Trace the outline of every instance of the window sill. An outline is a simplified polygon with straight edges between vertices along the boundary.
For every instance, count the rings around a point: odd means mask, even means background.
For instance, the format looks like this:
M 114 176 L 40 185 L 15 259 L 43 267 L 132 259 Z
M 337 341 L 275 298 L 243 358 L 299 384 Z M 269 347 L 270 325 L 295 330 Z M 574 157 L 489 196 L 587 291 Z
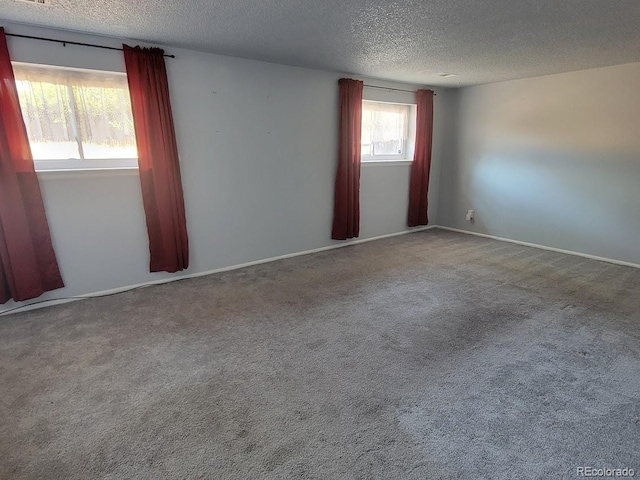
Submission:
M 409 166 L 414 162 L 411 160 L 376 160 L 374 161 L 370 160 L 365 161 L 361 161 L 361 166 Z
M 138 175 L 139 168 L 135 167 L 118 167 L 114 168 L 101 168 L 79 169 L 61 169 L 35 170 L 38 177 L 42 179 L 53 179 L 87 177 L 114 176 L 125 176 Z

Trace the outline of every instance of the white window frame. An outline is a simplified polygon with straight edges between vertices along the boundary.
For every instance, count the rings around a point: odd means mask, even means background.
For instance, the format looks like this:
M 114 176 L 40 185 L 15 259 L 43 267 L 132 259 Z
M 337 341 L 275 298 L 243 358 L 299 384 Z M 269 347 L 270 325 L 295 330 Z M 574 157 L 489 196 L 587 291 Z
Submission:
M 81 158 L 55 159 L 33 159 L 35 172 L 68 171 L 86 171 L 109 170 L 138 170 L 138 158 L 112 158 L 90 159 L 84 158 L 83 150 L 80 146 L 79 153 Z M 50 69 L 58 69 L 64 71 L 75 71 L 93 73 L 99 75 L 121 76 L 126 78 L 126 73 L 113 71 L 95 70 L 33 63 L 21 62 L 10 62 L 15 66 L 38 67 Z M 70 113 L 75 117 L 75 109 L 71 108 Z M 83 142 L 77 138 L 76 140 L 79 145 Z
M 366 163 L 383 163 L 406 162 L 412 162 L 415 145 L 416 104 L 409 103 L 362 99 L 363 107 L 367 104 L 384 104 L 403 107 L 407 107 L 407 116 L 405 129 L 406 133 L 406 137 L 403 141 L 402 149 L 402 153 L 398 154 L 373 155 L 361 153 L 361 162 Z

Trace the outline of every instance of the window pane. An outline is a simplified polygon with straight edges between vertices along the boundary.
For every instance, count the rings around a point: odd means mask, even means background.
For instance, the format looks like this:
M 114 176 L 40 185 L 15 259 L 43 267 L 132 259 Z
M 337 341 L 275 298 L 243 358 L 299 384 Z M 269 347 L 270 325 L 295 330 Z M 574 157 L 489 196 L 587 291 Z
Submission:
M 129 95 L 124 77 L 123 84 L 120 88 L 114 87 L 84 86 L 79 85 L 73 86 L 73 93 L 78 113 L 78 125 L 85 159 L 123 158 L 133 158 L 137 156 L 134 130 Z
M 70 117 L 69 104 L 69 93 L 66 86 L 47 82 L 32 81 L 21 79 L 16 71 L 16 83 L 23 116 L 28 134 L 34 159 L 65 159 L 69 158 L 80 159 L 79 149 L 74 135 Z
M 373 155 L 373 122 L 374 124 L 373 112 L 371 109 L 367 109 L 363 102 L 362 119 L 361 142 L 361 155 L 364 155 L 368 156 Z
M 22 111 L 35 160 L 77 159 L 72 167 L 78 168 L 78 160 L 90 168 L 92 160 L 136 159 L 137 155 L 134 130 L 127 82 L 125 74 L 74 70 L 33 65 L 13 64 Z
M 409 106 L 405 105 L 370 102 L 363 102 L 362 121 L 362 135 L 361 140 L 363 156 L 403 156 L 406 144 Z

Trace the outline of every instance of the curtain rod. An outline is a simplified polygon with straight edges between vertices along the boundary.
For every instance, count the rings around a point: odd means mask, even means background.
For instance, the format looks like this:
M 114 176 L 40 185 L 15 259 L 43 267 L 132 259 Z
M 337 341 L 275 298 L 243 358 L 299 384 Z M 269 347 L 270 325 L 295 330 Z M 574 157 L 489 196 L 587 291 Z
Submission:
M 375 88 L 387 90 L 403 92 L 412 93 L 417 93 L 416 91 L 412 90 L 397 89 L 397 88 L 386 87 L 364 84 L 365 87 Z M 436 92 L 432 95 L 436 96 Z
M 71 41 L 67 41 L 61 40 L 42 37 L 33 36 L 17 34 L 5 33 L 6 36 L 31 39 L 52 42 L 56 43 L 60 43 L 66 46 L 66 44 L 82 46 L 112 50 L 122 51 L 122 48 L 112 47 L 100 45 L 85 43 Z M 170 58 L 175 58 L 175 55 L 164 54 L 163 56 Z

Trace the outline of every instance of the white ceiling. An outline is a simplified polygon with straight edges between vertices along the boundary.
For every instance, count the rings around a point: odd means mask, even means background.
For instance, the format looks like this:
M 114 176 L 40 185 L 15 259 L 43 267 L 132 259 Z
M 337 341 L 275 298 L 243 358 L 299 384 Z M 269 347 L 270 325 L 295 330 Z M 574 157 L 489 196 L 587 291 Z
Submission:
M 8 21 L 139 40 L 241 57 L 435 86 L 463 86 L 640 61 L 640 0 L 323 0 L 156 0 L 52 0 L 53 6 L 40 6 L 17 0 L 0 0 L 0 18 Z M 458 77 L 442 78 L 437 74 L 452 71 Z

